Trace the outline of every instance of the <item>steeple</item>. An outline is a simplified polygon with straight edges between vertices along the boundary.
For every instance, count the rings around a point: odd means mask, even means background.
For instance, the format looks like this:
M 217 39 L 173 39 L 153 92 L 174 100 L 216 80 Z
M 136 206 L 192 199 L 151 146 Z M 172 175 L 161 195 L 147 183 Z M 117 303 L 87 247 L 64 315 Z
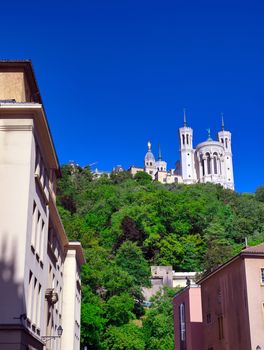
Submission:
M 208 138 L 207 141 L 213 141 L 211 137 L 211 131 L 209 127 L 207 130 L 208 134 Z
M 160 162 L 162 159 L 161 148 L 159 143 L 158 159 Z
M 184 115 L 184 127 L 187 127 L 186 114 L 186 110 L 184 107 L 183 111 Z
M 224 115 L 222 112 L 221 114 L 222 124 L 221 122 L 222 131 L 224 131 Z

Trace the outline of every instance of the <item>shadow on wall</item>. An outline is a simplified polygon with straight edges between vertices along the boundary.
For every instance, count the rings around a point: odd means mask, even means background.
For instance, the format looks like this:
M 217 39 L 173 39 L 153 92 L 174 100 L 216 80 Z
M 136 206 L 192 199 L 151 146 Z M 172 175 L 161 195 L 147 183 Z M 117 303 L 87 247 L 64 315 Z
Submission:
M 8 234 L 2 232 L 0 235 L 0 311 L 0 330 L 2 333 L 3 328 L 7 328 L 13 325 L 23 326 L 24 322 L 26 322 L 26 305 L 24 297 L 24 288 L 23 283 L 16 280 L 17 275 L 16 272 L 18 262 L 17 259 L 17 251 L 19 242 L 8 242 Z M 1 336 L 0 338 L 0 345 L 1 343 Z

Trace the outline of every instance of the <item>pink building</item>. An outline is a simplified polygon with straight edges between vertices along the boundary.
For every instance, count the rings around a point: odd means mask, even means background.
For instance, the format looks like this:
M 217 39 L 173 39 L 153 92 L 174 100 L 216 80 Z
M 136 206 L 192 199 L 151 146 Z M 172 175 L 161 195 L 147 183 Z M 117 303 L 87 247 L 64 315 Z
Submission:
M 264 349 L 264 243 L 256 246 L 246 248 L 226 263 L 216 269 L 200 280 L 201 287 L 203 319 L 204 325 L 204 349 L 209 350 L 259 350 Z
M 174 318 L 174 339 L 175 343 L 174 348 L 176 350 L 203 350 L 202 318 L 201 295 L 201 291 L 200 287 L 194 284 L 186 287 L 175 295 L 173 300 Z

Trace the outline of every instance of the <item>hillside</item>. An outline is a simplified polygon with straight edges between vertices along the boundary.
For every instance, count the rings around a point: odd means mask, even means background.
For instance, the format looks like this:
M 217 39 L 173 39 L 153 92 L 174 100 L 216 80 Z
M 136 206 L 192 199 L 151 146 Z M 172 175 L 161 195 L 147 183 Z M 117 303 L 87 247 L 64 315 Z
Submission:
M 242 249 L 246 236 L 249 243 L 254 244 L 264 241 L 264 206 L 263 189 L 259 189 L 258 194 L 240 194 L 212 184 L 182 185 L 164 185 L 154 182 L 146 173 L 138 173 L 133 180 L 127 172 L 111 175 L 110 179 L 104 178 L 93 180 L 90 170 L 67 165 L 62 168 L 62 177 L 58 186 L 58 200 L 59 210 L 67 233 L 70 239 L 80 240 L 85 250 L 87 263 L 82 272 L 83 293 L 82 308 L 82 344 L 87 345 L 89 349 L 130 349 L 173 350 L 173 332 L 171 300 L 174 291 L 167 290 L 163 296 L 157 296 L 152 308 L 145 312 L 141 305 L 142 298 L 141 287 L 149 285 L 149 265 L 172 265 L 176 271 L 203 271 L 217 266 Z

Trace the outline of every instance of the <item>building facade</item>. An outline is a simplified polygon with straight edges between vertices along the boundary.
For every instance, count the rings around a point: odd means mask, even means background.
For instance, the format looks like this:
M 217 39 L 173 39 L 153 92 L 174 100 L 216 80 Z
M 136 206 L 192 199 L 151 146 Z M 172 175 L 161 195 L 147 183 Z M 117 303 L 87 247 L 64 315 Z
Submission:
M 204 340 L 205 349 L 212 350 L 226 350 L 230 349 L 249 350 L 257 350 L 264 349 L 264 243 L 257 246 L 246 248 L 239 254 L 217 269 L 209 274 L 199 281 L 201 288 L 203 320 Z
M 173 299 L 174 328 L 174 350 L 204 350 L 203 343 L 203 329 L 202 316 L 201 295 L 201 291 L 200 286 L 195 284 L 191 284 L 185 288 L 177 293 L 175 295 Z
M 85 261 L 80 242 L 69 242 L 56 207 L 56 182 L 60 174 L 59 164 L 38 87 L 30 61 L 0 61 L 0 215 L 1 219 L 0 228 L 0 349 L 10 350 L 25 349 L 47 349 L 51 350 L 68 349 L 79 349 L 80 337 L 80 268 Z M 60 338 L 57 333 L 61 326 L 65 330 Z M 56 336 L 53 340 L 50 336 Z
M 153 179 L 165 183 L 179 183 L 190 184 L 212 182 L 210 183 L 220 184 L 225 188 L 234 190 L 234 181 L 231 142 L 231 133 L 224 128 L 224 122 L 222 116 L 222 125 L 221 129 L 218 133 L 216 141 L 211 138 L 210 131 L 208 129 L 208 138 L 205 142 L 199 143 L 194 149 L 193 142 L 193 129 L 187 126 L 185 111 L 184 114 L 184 126 L 179 129 L 180 157 L 180 162 L 177 162 L 175 169 L 167 171 L 167 164 L 162 158 L 160 149 L 159 147 L 158 160 L 155 159 L 151 149 L 151 143 L 148 141 L 148 150 L 144 159 L 144 168 L 133 166 L 128 169 L 133 176 L 140 171 L 144 171 L 151 175 Z

